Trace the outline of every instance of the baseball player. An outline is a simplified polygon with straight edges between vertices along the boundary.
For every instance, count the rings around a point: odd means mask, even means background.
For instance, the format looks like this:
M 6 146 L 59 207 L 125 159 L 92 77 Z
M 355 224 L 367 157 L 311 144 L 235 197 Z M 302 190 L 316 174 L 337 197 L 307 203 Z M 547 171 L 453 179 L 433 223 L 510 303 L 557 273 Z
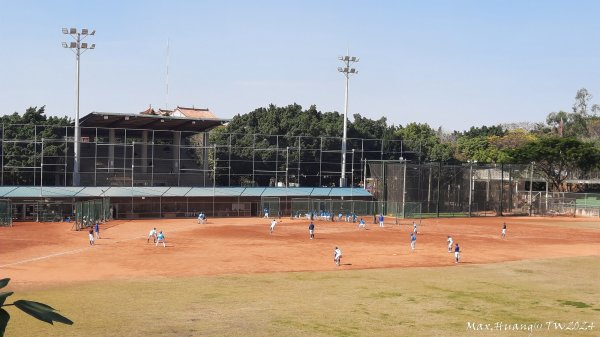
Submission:
M 365 222 L 363 218 L 361 218 L 358 225 L 358 229 L 362 229 L 360 228 L 366 229 L 366 226 Z
M 157 235 L 157 233 L 156 228 L 152 228 L 154 229 L 151 229 L 148 235 L 147 241 L 149 244 L 149 240 L 152 236 L 153 240 L 153 243 L 156 243 Z
M 416 244 L 416 234 L 413 232 L 410 237 L 411 239 L 411 244 L 410 242 L 411 248 L 411 250 L 414 252 Z
M 270 226 L 270 234 L 272 234 L 273 230 L 274 232 L 275 227 L 277 224 L 277 223 L 276 219 L 273 219 Z
M 97 221 L 94 226 L 94 231 L 96 235 L 96 238 L 99 239 L 100 239 L 100 237 L 99 230 L 100 232 L 99 224 Z
M 206 217 L 203 211 L 201 211 L 198 216 L 198 224 L 202 224 L 205 223 Z
M 458 243 L 457 242 L 454 249 L 455 259 L 455 263 L 459 263 L 460 257 L 460 248 Z
M 384 215 L 382 214 L 380 214 L 379 219 L 379 227 L 382 227 L 383 229 L 384 225 Z
M 507 226 L 506 228 L 506 223 L 503 223 L 503 225 L 501 233 L 501 237 L 504 238 L 506 237 L 506 232 Z
M 413 221 L 413 232 L 416 236 L 417 232 L 417 223 Z
M 314 239 L 314 227 L 315 227 L 313 222 L 311 220 L 311 222 L 308 228 L 309 228 L 310 238 L 311 240 Z
M 165 236 L 162 231 L 160 231 L 157 236 L 156 245 L 157 247 L 159 243 L 162 242 L 164 248 L 165 246 L 166 248 L 165 237 Z
M 89 233 L 89 243 L 90 245 L 94 245 L 94 233 L 92 228 L 90 228 Z
M 447 240 L 448 244 L 448 252 L 450 253 L 452 252 L 453 242 L 453 238 L 450 236 L 449 235 Z
M 335 247 L 334 252 L 334 261 L 338 267 L 339 266 L 340 266 L 341 261 L 342 253 L 341 249 L 337 247 Z

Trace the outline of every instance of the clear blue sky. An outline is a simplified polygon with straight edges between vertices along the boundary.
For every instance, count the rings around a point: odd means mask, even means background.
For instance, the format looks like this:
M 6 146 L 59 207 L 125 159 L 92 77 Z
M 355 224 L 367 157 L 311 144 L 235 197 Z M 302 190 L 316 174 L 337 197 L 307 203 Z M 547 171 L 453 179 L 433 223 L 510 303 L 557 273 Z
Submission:
M 93 111 L 136 113 L 148 107 L 166 107 L 166 44 L 170 41 L 169 105 L 208 107 L 221 117 L 229 118 L 272 103 L 281 106 L 296 102 L 306 108 L 313 103 L 322 111 L 344 111 L 344 77 L 335 69 L 342 64 L 337 58 L 350 48 L 350 54 L 359 57 L 358 74 L 350 80 L 349 114 L 359 113 L 374 119 L 384 116 L 394 125 L 420 122 L 450 130 L 463 130 L 473 126 L 522 121 L 543 122 L 548 112 L 571 109 L 577 89 L 584 87 L 595 96 L 592 103 L 600 103 L 600 1 L 457 0 L 453 1 L 172 1 L 14 1 L 0 0 L 0 114 L 23 112 L 27 107 L 46 105 L 49 115 L 74 115 L 75 56 L 60 45 L 71 38 L 61 33 L 61 27 L 96 28 L 97 34 L 89 40 L 98 46 L 82 56 L 81 116 Z

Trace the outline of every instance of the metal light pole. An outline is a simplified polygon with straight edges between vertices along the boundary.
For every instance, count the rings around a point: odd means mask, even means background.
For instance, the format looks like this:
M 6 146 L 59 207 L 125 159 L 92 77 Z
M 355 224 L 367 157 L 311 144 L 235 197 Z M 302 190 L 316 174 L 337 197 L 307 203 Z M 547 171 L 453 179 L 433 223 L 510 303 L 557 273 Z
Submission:
M 286 147 L 286 174 L 285 179 L 286 189 L 288 186 L 288 180 L 289 162 L 289 147 Z
M 473 174 L 473 164 L 477 163 L 477 161 L 468 160 L 469 165 L 470 163 L 469 183 L 469 202 L 468 207 L 469 217 L 471 217 L 472 213 L 472 195 L 474 187 Z
M 400 161 L 403 162 L 403 178 L 402 197 L 402 218 L 405 219 L 406 217 L 405 207 L 406 203 L 406 193 L 407 195 L 406 188 L 406 178 L 407 164 L 407 160 L 402 157 L 399 157 Z
M 94 49 L 96 44 L 89 44 L 82 41 L 87 37 L 91 35 L 95 35 L 95 30 L 90 31 L 87 29 L 82 29 L 79 31 L 75 28 L 62 28 L 63 33 L 71 36 L 74 41 L 69 43 L 63 42 L 62 45 L 64 48 L 68 48 L 72 50 L 76 56 L 76 111 L 75 126 L 74 157 L 73 180 L 73 186 L 80 186 L 80 174 L 79 176 L 80 162 L 79 158 L 80 150 L 80 134 L 79 121 L 80 99 L 80 58 L 81 54 L 90 49 Z
M 355 149 L 352 149 L 352 158 L 351 175 L 351 182 L 350 184 L 353 189 L 354 181 L 354 165 Z
M 338 67 L 338 71 L 344 74 L 346 79 L 345 94 L 344 119 L 343 128 L 342 151 L 342 162 L 340 183 L 340 187 L 346 187 L 346 162 L 347 140 L 347 124 L 348 116 L 347 118 L 348 108 L 348 98 L 349 78 L 351 74 L 356 74 L 359 72 L 354 68 L 349 67 L 354 63 L 359 61 L 360 58 L 348 56 L 339 56 L 338 59 L 344 63 L 344 67 Z
M 42 136 L 41 141 L 41 154 L 40 173 L 40 197 L 43 197 L 43 175 L 44 157 L 44 139 Z
M 532 162 L 531 165 L 530 181 L 529 196 L 529 216 L 533 215 L 532 214 L 532 192 L 533 178 L 533 174 L 535 162 Z

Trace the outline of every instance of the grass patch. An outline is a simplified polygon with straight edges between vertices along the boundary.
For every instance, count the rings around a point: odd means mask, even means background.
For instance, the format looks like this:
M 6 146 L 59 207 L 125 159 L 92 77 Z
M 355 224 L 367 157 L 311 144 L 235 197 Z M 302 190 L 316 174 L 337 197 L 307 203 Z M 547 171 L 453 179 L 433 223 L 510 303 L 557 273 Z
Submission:
M 403 295 L 399 292 L 379 292 L 372 294 L 368 297 L 381 299 L 384 298 L 389 298 L 400 297 Z
M 559 300 L 558 302 L 562 304 L 564 306 L 572 306 L 578 308 L 588 308 L 592 306 L 588 304 L 583 302 L 573 301 Z
M 499 321 L 507 323 L 531 323 L 547 321 L 596 321 L 599 309 L 581 310 L 597 303 L 598 256 L 547 260 L 513 262 L 500 264 L 434 268 L 414 268 L 298 273 L 280 273 L 222 276 L 209 276 L 178 279 L 154 279 L 76 284 L 41 290 L 19 292 L 19 297 L 48 303 L 75 322 L 74 326 L 50 325 L 35 320 L 8 307 L 11 318 L 6 335 L 11 336 L 217 336 L 376 336 L 482 336 L 481 331 L 466 331 L 466 322 L 493 323 Z M 572 298 L 585 299 L 588 303 L 563 300 L 557 305 L 556 293 L 569 293 Z M 533 272 L 519 273 L 514 270 L 529 270 Z

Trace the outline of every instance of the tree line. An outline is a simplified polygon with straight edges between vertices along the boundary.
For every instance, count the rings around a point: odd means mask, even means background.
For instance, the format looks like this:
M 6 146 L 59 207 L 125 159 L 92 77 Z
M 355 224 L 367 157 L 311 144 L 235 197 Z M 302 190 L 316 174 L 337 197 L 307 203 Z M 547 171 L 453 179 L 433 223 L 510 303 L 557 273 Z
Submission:
M 545 121 L 532 124 L 519 123 L 484 126 L 472 126 L 469 130 L 448 132 L 441 128 L 435 129 L 426 123 L 390 124 L 385 116 L 375 120 L 355 113 L 348 123 L 348 139 L 382 140 L 378 142 L 365 142 L 365 151 L 382 152 L 381 159 L 398 159 L 399 152 L 413 162 L 438 162 L 457 164 L 468 162 L 529 164 L 535 162 L 536 168 L 551 184 L 552 190 L 565 190 L 569 188 L 585 189 L 589 186 L 565 186 L 564 182 L 573 172 L 582 176 L 600 167 L 600 106 L 592 102 L 593 96 L 583 87 L 577 91 L 571 112 L 560 111 L 549 113 Z M 234 116 L 230 123 L 211 131 L 210 136 L 213 143 L 223 135 L 235 134 L 227 158 L 232 166 L 248 166 L 248 161 L 267 162 L 273 154 L 267 151 L 256 153 L 254 149 L 258 147 L 273 147 L 273 144 L 263 139 L 257 142 L 255 134 L 287 136 L 281 139 L 298 138 L 301 144 L 279 144 L 279 147 L 300 147 L 304 149 L 319 149 L 318 139 L 330 137 L 338 141 L 342 136 L 343 114 L 338 112 L 321 112 L 313 105 L 306 110 L 296 103 L 281 107 L 272 105 Z M 59 139 L 65 137 L 62 127 L 73 124 L 69 117 L 46 117 L 44 107 L 31 107 L 22 115 L 15 113 L 0 117 L 4 139 L 19 140 L 32 140 L 37 135 L 38 139 Z M 36 157 L 34 147 L 39 146 L 32 142 L 8 142 L 3 143 L 4 172 L 15 176 L 10 180 L 22 184 L 31 184 L 30 174 L 18 171 L 17 167 L 28 167 L 35 166 Z M 62 143 L 56 141 L 55 145 L 45 143 L 44 154 L 49 157 L 61 158 L 65 150 Z M 326 162 L 336 162 L 339 170 L 339 153 L 322 154 Z M 310 162 L 310 150 L 298 154 L 297 161 Z M 312 176 L 324 174 L 309 165 L 304 165 L 303 169 L 312 170 Z M 46 125 L 43 129 L 31 125 Z M 226 160 L 215 155 L 217 160 Z
M 467 162 L 509 164 L 535 164 L 536 169 L 550 184 L 550 188 L 555 191 L 591 189 L 593 187 L 580 185 L 567 186 L 563 183 L 572 173 L 582 176 L 600 167 L 600 111 L 600 105 L 591 103 L 593 96 L 583 87 L 577 91 L 571 112 L 560 111 L 549 113 L 545 121 L 537 123 L 504 124 L 488 126 L 473 126 L 469 130 L 447 132 L 441 128 L 435 129 L 426 123 L 409 123 L 404 126 L 389 124 L 386 117 L 373 120 L 356 113 L 348 124 L 348 138 L 382 139 L 388 147 L 383 151 L 390 154 L 398 154 L 398 149 L 390 147 L 402 146 L 412 162 L 440 162 L 454 164 Z M 249 113 L 235 115 L 231 122 L 213 131 L 213 137 L 222 134 L 236 134 L 234 156 L 242 162 L 252 160 L 252 134 L 258 134 L 319 137 L 342 137 L 343 114 L 338 112 L 320 112 L 314 105 L 305 110 L 297 103 L 282 107 L 272 105 L 256 109 Z M 314 148 L 314 144 L 302 144 L 306 148 Z

